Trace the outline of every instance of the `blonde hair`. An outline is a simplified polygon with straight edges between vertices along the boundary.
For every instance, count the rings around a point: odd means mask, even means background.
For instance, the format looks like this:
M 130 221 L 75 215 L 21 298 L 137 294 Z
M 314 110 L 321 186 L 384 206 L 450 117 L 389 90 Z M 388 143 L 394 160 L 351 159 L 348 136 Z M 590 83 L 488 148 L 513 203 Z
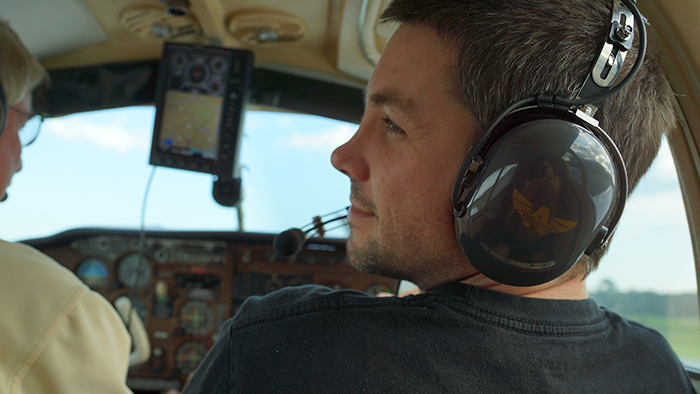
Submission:
M 8 105 L 17 104 L 27 96 L 37 86 L 44 81 L 48 81 L 48 75 L 45 69 L 41 66 L 39 62 L 27 49 L 21 41 L 17 34 L 13 31 L 7 22 L 0 20 L 0 82 L 2 85 Z

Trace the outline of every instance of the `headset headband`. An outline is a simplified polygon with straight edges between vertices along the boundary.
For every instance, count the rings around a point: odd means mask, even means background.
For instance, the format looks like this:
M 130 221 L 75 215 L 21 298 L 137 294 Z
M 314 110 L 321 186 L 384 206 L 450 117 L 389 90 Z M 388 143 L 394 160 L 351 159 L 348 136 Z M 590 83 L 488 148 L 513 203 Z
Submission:
M 613 11 L 610 31 L 595 63 L 576 99 L 570 100 L 557 96 L 539 94 L 535 97 L 517 101 L 498 114 L 487 129 L 480 136 L 473 146 L 482 148 L 481 152 L 469 153 L 461 166 L 459 173 L 464 175 L 456 180 L 453 188 L 452 199 L 455 217 L 463 217 L 466 210 L 464 196 L 475 174 L 483 163 L 480 154 L 488 147 L 485 141 L 489 140 L 493 131 L 503 120 L 508 114 L 519 108 L 535 105 L 542 107 L 549 107 L 569 111 L 584 109 L 583 113 L 588 117 L 577 114 L 597 127 L 599 123 L 592 117 L 597 109 L 595 105 L 618 93 L 633 79 L 641 67 L 646 51 L 647 34 L 643 21 L 645 20 L 635 5 L 634 0 L 613 0 Z M 611 88 L 614 81 L 620 71 L 627 52 L 631 47 L 634 35 L 632 23 L 636 24 L 639 30 L 639 48 L 635 63 L 625 78 L 615 87 Z

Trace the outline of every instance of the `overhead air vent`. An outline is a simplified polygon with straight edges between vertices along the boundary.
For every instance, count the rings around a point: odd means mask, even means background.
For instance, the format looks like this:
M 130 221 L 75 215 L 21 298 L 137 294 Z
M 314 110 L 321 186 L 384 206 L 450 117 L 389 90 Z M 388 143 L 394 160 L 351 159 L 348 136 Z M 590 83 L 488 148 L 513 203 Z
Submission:
M 242 42 L 251 46 L 269 46 L 281 44 L 297 43 L 303 40 L 307 34 L 307 26 L 301 19 L 293 15 L 289 14 L 271 11 L 257 11 L 246 11 L 234 13 L 228 22 L 228 29 L 230 33 Z
M 174 15 L 168 12 L 165 7 L 151 6 L 137 6 L 128 8 L 122 11 L 120 18 L 122 25 L 132 33 L 145 40 L 164 39 L 182 41 L 188 41 L 200 36 L 200 28 L 194 19 L 191 15 L 179 16 Z

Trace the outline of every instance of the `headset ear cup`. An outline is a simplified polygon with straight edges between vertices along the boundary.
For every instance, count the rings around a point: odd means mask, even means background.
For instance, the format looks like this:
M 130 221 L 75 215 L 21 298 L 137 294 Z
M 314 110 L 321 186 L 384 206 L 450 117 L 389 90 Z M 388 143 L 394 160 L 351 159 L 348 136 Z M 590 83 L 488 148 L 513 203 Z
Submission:
M 620 172 L 617 148 L 599 135 L 603 133 L 567 111 L 534 107 L 516 110 L 506 117 L 476 151 L 481 152 L 483 163 L 466 193 L 464 216 L 456 219 L 458 240 L 465 254 L 475 268 L 488 277 L 500 283 L 517 286 L 532 286 L 550 281 L 566 273 L 583 254 L 606 238 L 607 231 L 603 230 L 609 223 L 609 218 L 618 216 L 615 208 L 626 195 L 624 168 Z

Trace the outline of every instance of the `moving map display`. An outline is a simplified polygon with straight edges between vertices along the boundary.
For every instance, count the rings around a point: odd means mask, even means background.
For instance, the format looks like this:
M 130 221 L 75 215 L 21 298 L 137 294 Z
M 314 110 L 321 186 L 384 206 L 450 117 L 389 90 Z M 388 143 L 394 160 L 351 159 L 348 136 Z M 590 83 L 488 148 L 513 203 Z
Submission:
M 168 151 L 186 156 L 199 156 L 204 159 L 215 160 L 217 156 L 218 139 L 222 108 L 223 98 L 173 90 L 166 91 L 164 106 L 164 111 L 166 115 L 162 121 L 159 148 L 164 151 Z
M 225 81 L 229 70 L 230 56 L 201 52 L 173 51 L 169 59 L 170 72 L 167 79 L 162 118 L 160 126 L 159 150 L 185 156 L 193 156 L 211 160 L 217 160 L 221 118 L 224 102 Z

